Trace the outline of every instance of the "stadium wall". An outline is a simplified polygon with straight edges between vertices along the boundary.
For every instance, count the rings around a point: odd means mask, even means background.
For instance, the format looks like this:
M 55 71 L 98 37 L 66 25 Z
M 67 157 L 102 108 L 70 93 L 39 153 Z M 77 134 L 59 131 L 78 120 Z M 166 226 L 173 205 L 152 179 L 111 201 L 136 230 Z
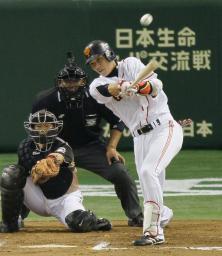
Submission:
M 20 140 L 26 136 L 23 127 L 23 122 L 28 116 L 34 96 L 41 90 L 54 86 L 55 73 L 64 65 L 66 52 L 70 50 L 74 52 L 77 61 L 89 74 L 91 80 L 94 76 L 84 64 L 84 59 L 82 53 L 84 46 L 89 42 L 96 39 L 102 39 L 110 42 L 119 57 L 137 56 L 146 64 L 153 56 L 160 62 L 159 77 L 164 82 L 164 88 L 169 98 L 169 104 L 174 117 L 179 120 L 189 116 L 194 121 L 192 126 L 184 130 L 184 148 L 222 148 L 222 53 L 221 49 L 222 41 L 222 2 L 214 0 L 192 0 L 112 0 L 81 0 L 77 1 L 59 0 L 55 1 L 27 0 L 1 0 L 0 5 L 0 25 L 1 37 L 0 41 L 1 73 L 1 88 L 0 101 L 1 107 L 0 124 L 0 152 L 15 151 Z M 155 19 L 149 27 L 142 27 L 139 22 L 140 17 L 147 12 L 151 13 Z M 121 142 L 121 149 L 132 149 L 132 140 L 127 129 Z M 105 124 L 104 128 L 107 135 L 107 128 Z

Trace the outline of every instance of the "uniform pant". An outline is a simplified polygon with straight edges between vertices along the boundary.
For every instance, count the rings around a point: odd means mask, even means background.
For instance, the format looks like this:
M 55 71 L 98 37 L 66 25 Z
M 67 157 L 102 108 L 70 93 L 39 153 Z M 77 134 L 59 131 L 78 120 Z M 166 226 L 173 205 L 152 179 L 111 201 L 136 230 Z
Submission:
M 66 226 L 65 217 L 70 213 L 77 210 L 85 210 L 85 209 L 82 203 L 83 198 L 81 193 L 80 190 L 66 194 L 56 199 L 47 199 L 44 195 L 42 191 L 39 186 L 35 185 L 32 181 L 31 177 L 28 177 L 26 183 L 26 184 L 23 190 L 24 192 L 24 202 L 25 206 L 35 213 L 42 216 L 51 216 L 55 217 L 62 223 Z
M 165 124 L 162 124 L 154 129 L 150 132 L 134 137 L 134 149 L 136 165 L 139 178 L 144 199 L 144 203 L 149 202 L 153 202 L 157 207 L 161 213 L 163 206 L 163 187 L 165 174 L 164 173 L 166 168 L 174 157 L 180 150 L 182 146 L 183 139 L 183 135 L 182 128 L 176 121 L 172 120 Z
M 76 149 L 74 149 L 74 153 L 76 166 L 87 170 L 92 172 L 102 177 L 113 184 L 117 195 L 121 202 L 122 207 L 125 213 L 128 218 L 134 218 L 143 212 L 140 206 L 137 191 L 136 185 L 134 181 L 129 174 L 128 170 L 122 163 L 118 162 L 112 163 L 112 165 L 109 165 L 106 157 L 106 148 L 104 143 L 97 141 L 97 142 L 89 144 L 86 146 Z

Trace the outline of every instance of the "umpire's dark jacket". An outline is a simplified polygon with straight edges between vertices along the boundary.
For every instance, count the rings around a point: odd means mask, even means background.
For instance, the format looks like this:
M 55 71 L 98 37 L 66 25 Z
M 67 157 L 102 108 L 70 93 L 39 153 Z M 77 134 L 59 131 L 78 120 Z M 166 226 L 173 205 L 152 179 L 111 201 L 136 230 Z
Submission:
M 90 95 L 86 86 L 82 91 L 81 97 L 74 101 L 70 103 L 66 103 L 61 97 L 60 93 L 57 88 L 52 88 L 39 93 L 36 98 L 33 104 L 32 109 L 32 113 L 33 113 L 42 109 L 46 109 L 51 112 L 55 114 L 58 120 L 63 120 L 63 129 L 60 135 L 64 140 L 68 142 L 73 149 L 81 147 L 93 142 L 101 139 L 102 135 L 101 120 L 104 119 L 110 123 L 110 128 L 120 130 L 118 131 L 123 131 L 124 127 L 124 123 L 117 117 L 107 108 L 102 104 L 98 104 Z

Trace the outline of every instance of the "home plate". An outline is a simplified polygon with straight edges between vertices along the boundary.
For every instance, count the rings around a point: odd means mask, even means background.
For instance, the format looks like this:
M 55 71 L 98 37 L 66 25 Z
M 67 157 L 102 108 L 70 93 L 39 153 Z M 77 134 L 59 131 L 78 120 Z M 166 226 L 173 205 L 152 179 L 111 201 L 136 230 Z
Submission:
M 37 248 L 75 248 L 78 246 L 72 245 L 67 245 L 51 244 L 44 244 L 42 245 L 33 245 L 21 246 L 18 247 L 22 248 L 34 248 L 32 249 Z
M 100 243 L 93 247 L 92 250 L 98 250 L 96 251 L 103 250 L 124 250 L 129 249 L 125 247 L 123 248 L 117 248 L 108 246 L 111 244 L 108 242 L 100 242 Z
M 102 250 L 107 249 L 107 247 L 111 244 L 108 242 L 101 242 L 99 243 L 92 248 L 94 250 Z

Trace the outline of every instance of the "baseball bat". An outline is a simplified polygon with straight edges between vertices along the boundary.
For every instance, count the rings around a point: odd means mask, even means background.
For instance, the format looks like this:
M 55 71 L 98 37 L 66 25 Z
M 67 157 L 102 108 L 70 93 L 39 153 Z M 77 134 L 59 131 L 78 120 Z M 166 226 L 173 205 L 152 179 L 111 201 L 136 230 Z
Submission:
M 158 62 L 155 60 L 151 60 L 138 74 L 136 78 L 132 83 L 130 87 L 136 86 L 135 85 L 143 80 L 147 77 L 148 77 L 149 74 L 158 68 Z

